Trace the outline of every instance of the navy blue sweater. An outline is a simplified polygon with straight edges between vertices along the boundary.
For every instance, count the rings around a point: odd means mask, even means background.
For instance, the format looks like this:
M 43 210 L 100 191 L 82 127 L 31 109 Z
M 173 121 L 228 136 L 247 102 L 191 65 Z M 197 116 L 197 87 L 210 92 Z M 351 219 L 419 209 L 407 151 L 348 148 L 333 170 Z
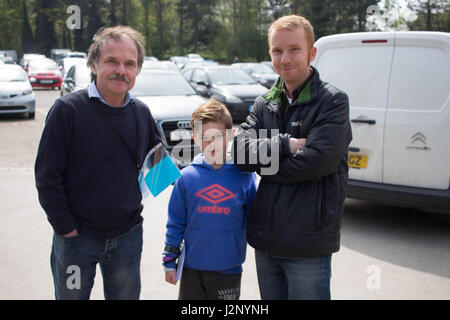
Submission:
M 126 148 L 105 120 L 97 111 L 103 113 L 120 133 L 134 154 L 135 159 L 141 164 L 150 148 L 157 144 L 161 139 L 153 118 L 147 106 L 136 99 L 121 108 L 114 108 L 106 105 L 95 98 L 89 98 L 85 89 L 56 100 L 48 114 L 39 147 L 35 165 L 35 177 L 40 201 L 56 234 L 63 235 L 77 228 L 80 233 L 88 234 L 103 239 L 111 238 L 127 232 L 131 227 L 142 220 L 141 214 L 143 207 L 141 203 L 142 198 L 138 183 L 138 170 L 135 162 Z

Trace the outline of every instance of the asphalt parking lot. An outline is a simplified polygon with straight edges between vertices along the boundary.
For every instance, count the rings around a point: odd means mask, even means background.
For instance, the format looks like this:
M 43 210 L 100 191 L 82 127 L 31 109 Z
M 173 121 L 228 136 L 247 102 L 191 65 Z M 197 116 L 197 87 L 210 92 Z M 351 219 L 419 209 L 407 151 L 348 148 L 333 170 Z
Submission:
M 332 299 L 450 299 L 450 220 L 446 217 L 420 211 L 393 207 L 348 199 L 346 203 L 342 231 L 341 250 L 332 257 Z M 33 167 L 36 151 L 46 114 L 59 94 L 58 91 L 36 90 L 37 106 L 36 119 L 32 120 L 19 116 L 0 116 L 0 214 L 2 221 L 0 229 L 0 299 L 54 299 L 53 287 L 49 264 L 52 230 L 38 201 L 34 181 Z M 168 200 L 172 188 L 168 188 L 158 198 L 144 202 L 144 248 L 142 260 L 142 299 L 176 299 L 178 287 L 165 283 L 161 263 L 161 253 L 163 245 Z M 259 296 L 254 259 L 253 249 L 249 247 L 243 275 L 241 299 L 258 300 Z M 91 299 L 103 299 L 101 275 L 98 271 Z

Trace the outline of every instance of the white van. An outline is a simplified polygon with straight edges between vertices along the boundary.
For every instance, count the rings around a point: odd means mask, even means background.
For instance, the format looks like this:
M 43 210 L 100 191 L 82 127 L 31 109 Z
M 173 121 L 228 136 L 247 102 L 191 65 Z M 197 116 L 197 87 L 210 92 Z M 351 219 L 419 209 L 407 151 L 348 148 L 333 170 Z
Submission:
M 450 213 L 450 33 L 436 32 L 373 32 L 332 35 L 321 38 L 315 43 L 318 52 L 312 64 L 318 69 L 321 79 L 334 85 L 348 94 L 350 103 L 350 117 L 352 125 L 353 138 L 349 150 L 349 182 L 347 196 L 355 199 L 383 201 L 383 203 L 444 213 Z

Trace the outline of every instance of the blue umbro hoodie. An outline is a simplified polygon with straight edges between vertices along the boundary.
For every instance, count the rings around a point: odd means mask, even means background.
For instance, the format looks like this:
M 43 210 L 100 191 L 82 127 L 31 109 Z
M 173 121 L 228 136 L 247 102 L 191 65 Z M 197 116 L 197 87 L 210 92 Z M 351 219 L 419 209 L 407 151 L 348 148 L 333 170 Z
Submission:
M 191 269 L 206 271 L 218 271 L 224 273 L 242 273 L 242 264 L 245 259 L 247 242 L 246 241 L 246 214 L 250 210 L 256 191 L 256 177 L 254 173 L 243 173 L 232 163 L 226 163 L 219 169 L 215 169 L 204 161 L 203 154 L 198 154 L 190 165 L 182 170 L 182 175 L 175 183 L 169 204 L 166 237 L 166 245 L 177 249 L 184 238 L 186 251 L 184 266 Z

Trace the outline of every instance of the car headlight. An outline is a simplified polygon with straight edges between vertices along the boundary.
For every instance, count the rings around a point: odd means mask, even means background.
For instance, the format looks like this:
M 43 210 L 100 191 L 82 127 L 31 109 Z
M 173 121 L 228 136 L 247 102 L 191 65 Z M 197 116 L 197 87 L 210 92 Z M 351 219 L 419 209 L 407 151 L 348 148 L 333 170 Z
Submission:
M 58 76 L 62 76 L 62 73 L 60 71 L 56 71 L 55 74 L 55 76 L 60 77 Z
M 243 103 L 243 102 L 240 98 L 233 96 L 225 96 L 225 102 L 228 103 Z
M 24 90 L 22 94 L 23 95 L 28 95 L 32 93 L 34 91 L 31 89 L 26 89 L 28 90 Z

